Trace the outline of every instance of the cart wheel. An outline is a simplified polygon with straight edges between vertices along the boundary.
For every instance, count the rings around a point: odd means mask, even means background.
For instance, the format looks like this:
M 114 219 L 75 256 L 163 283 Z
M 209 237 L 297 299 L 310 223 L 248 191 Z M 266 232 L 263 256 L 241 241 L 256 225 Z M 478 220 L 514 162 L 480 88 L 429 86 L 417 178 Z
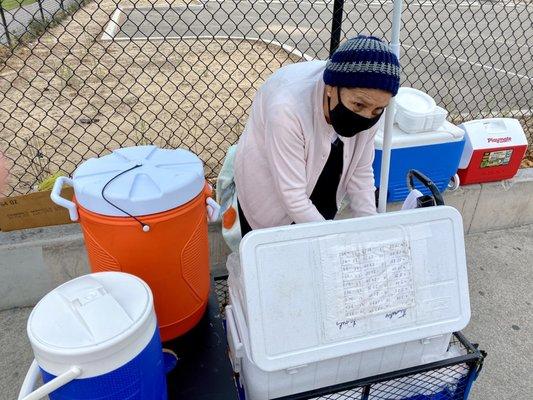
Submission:
M 448 190 L 452 191 L 456 191 L 459 188 L 460 184 L 460 179 L 457 173 L 450 179 L 450 181 L 448 184 Z
M 177 355 L 173 351 L 169 349 L 163 348 L 163 359 L 165 374 L 169 373 L 175 368 L 177 364 L 179 359 Z

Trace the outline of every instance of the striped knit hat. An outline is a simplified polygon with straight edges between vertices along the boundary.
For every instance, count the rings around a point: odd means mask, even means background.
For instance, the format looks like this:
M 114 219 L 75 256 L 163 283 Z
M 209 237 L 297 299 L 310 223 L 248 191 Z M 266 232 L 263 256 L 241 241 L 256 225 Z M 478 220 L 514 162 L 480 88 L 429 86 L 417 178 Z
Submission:
M 397 93 L 399 88 L 400 78 L 400 66 L 397 56 L 391 52 L 388 45 L 376 37 L 359 35 L 342 43 L 333 54 L 327 63 L 323 78 L 325 83 L 330 86 L 351 87 L 370 88 L 381 89 L 390 92 L 394 97 Z

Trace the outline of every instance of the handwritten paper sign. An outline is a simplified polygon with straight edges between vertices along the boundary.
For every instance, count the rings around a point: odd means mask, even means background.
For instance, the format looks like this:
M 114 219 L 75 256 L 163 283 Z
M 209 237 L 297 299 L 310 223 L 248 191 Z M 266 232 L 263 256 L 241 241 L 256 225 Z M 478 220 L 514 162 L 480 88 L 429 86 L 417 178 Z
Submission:
M 415 300 L 410 247 L 408 241 L 403 239 L 396 239 L 379 242 L 363 243 L 345 246 L 321 246 L 322 258 L 323 283 L 326 294 L 326 333 L 330 338 L 336 336 L 335 331 L 342 331 L 348 329 L 357 329 L 359 322 L 371 316 L 383 314 L 383 320 L 391 320 L 405 317 L 408 308 L 414 305 Z

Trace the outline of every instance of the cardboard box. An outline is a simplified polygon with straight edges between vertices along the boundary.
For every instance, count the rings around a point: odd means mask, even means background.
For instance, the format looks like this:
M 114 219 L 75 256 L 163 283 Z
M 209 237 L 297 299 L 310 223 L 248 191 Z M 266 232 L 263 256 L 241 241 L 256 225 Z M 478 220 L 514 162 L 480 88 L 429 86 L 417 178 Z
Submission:
M 52 202 L 50 198 L 51 191 L 43 191 L 26 195 L 3 198 L 0 198 L 0 230 L 4 232 L 23 229 L 50 226 L 71 223 L 68 211 Z M 74 190 L 70 187 L 65 187 L 62 192 L 62 197 L 68 199 L 72 199 Z

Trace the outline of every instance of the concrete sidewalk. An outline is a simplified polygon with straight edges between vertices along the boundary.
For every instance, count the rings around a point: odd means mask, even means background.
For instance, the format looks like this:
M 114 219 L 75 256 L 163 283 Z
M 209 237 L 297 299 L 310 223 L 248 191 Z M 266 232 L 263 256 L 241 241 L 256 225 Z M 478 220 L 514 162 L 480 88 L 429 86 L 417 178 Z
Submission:
M 471 341 L 479 343 L 481 348 L 489 352 L 483 372 L 474 387 L 470 400 L 522 400 L 530 398 L 533 391 L 533 380 L 531 380 L 531 367 L 533 363 L 532 309 L 533 297 L 531 289 L 533 285 L 533 225 L 523 227 L 468 235 L 466 241 L 472 309 L 471 323 L 464 332 Z M 32 357 L 25 331 L 25 323 L 32 308 L 19 308 L 0 312 L 0 325 L 2 329 L 0 340 L 0 399 L 5 400 L 15 399 Z
M 470 235 L 466 236 L 466 250 L 468 262 L 472 315 L 471 322 L 464 332 L 471 341 L 479 343 L 481 348 L 488 352 L 483 371 L 474 388 L 471 399 L 476 400 L 524 400 L 532 398 L 533 386 L 531 371 L 533 364 L 533 314 L 532 310 L 533 296 L 533 224 L 525 227 Z

